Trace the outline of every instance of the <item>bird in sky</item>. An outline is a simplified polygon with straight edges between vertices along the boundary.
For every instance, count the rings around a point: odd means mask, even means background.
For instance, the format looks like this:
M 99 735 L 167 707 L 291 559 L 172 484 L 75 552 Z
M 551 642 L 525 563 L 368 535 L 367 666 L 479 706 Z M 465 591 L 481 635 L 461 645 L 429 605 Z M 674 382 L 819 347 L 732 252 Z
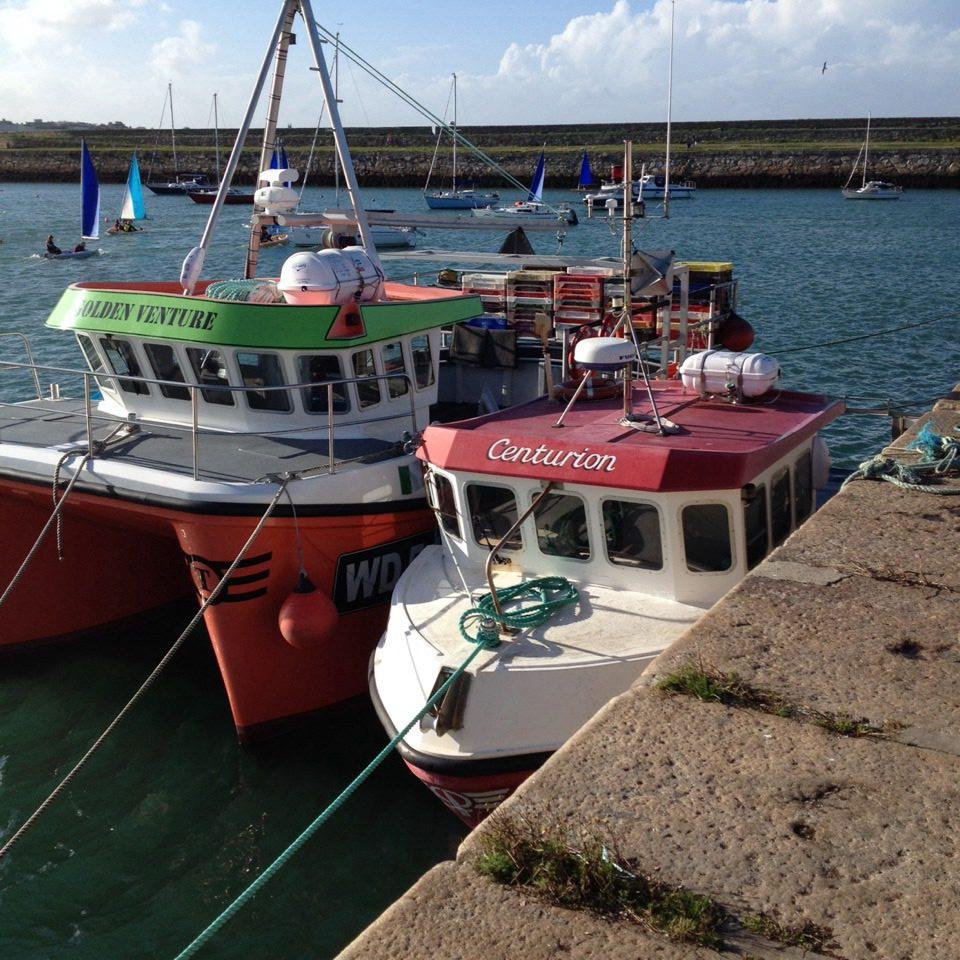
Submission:
M 825 73 L 825 72 L 827 68 L 827 61 L 824 61 L 821 71 L 821 74 Z

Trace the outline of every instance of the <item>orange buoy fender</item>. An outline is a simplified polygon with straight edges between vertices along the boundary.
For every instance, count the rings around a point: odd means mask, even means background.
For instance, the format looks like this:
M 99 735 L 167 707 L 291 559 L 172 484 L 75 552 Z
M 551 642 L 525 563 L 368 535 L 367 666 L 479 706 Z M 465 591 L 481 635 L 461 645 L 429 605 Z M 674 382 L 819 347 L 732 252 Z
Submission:
M 286 642 L 298 649 L 307 649 L 321 645 L 331 640 L 339 625 L 339 613 L 331 598 L 317 589 L 305 574 L 301 572 L 299 582 L 294 590 L 282 604 L 279 615 L 279 630 Z
M 719 344 L 733 352 L 744 352 L 754 343 L 754 329 L 748 321 L 736 313 L 731 312 L 722 322 L 717 333 L 716 339 Z

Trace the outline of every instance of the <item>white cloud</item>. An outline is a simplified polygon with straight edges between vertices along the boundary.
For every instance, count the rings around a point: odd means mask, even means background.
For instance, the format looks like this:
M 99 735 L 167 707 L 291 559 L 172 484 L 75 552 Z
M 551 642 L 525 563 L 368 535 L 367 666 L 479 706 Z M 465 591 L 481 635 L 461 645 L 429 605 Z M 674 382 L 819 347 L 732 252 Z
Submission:
M 191 72 L 199 65 L 209 63 L 216 50 L 216 45 L 204 42 L 201 38 L 202 27 L 199 22 L 191 20 L 183 20 L 179 25 L 180 31 L 177 36 L 167 37 L 153 45 L 151 55 L 151 66 L 158 75 L 165 77 L 180 77 Z
M 86 35 L 94 35 L 104 31 L 120 31 L 135 22 L 137 9 L 145 6 L 146 0 L 27 0 L 0 8 L 0 35 L 3 47 L 23 51 L 39 48 L 49 49 L 63 43 L 72 46 Z
M 875 114 L 943 114 L 956 112 L 955 87 L 960 68 L 960 43 L 957 8 L 932 0 L 738 0 L 684 0 L 676 5 L 673 106 L 675 119 L 731 119 L 846 115 L 862 113 L 872 104 Z M 573 18 L 563 31 L 540 43 L 508 46 L 494 75 L 463 77 L 464 96 L 475 103 L 492 105 L 485 115 L 471 117 L 473 123 L 620 121 L 658 121 L 665 113 L 671 6 L 669 0 L 658 0 L 650 9 L 638 10 L 627 0 L 618 0 L 609 11 Z M 825 59 L 829 65 L 825 75 L 819 70 Z

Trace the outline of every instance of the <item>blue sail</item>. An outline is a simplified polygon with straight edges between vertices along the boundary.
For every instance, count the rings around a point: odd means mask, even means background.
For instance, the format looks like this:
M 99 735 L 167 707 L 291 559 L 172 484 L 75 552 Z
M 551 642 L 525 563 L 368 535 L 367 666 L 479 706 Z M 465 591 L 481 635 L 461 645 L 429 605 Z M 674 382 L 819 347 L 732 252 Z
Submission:
M 81 140 L 81 149 L 82 236 L 84 240 L 99 240 L 100 194 L 100 189 L 96 173 L 85 142 Z
M 541 201 L 544 183 L 545 169 L 545 157 L 543 152 L 541 152 L 529 190 L 528 201 Z
M 284 147 L 282 141 L 279 137 L 272 153 L 270 165 L 270 169 L 286 169 L 289 165 Z M 289 182 L 285 182 L 281 185 L 288 188 L 292 185 Z
M 577 187 L 581 189 L 587 188 L 593 185 L 593 177 L 587 152 L 585 150 L 582 156 L 581 165 Z
M 120 216 L 121 220 L 142 220 L 146 218 L 145 205 L 137 157 L 134 152 L 131 159 Z

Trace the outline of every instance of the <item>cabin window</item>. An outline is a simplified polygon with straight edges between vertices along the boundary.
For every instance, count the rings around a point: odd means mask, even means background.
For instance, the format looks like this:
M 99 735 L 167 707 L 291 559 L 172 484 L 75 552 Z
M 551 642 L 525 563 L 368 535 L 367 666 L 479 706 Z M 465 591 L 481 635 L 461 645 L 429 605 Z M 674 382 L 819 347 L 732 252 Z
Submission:
M 143 346 L 156 379 L 181 383 L 185 383 L 185 378 L 172 346 L 165 344 L 148 344 Z M 160 384 L 159 388 L 162 395 L 168 398 L 182 400 L 190 400 L 190 392 L 186 387 L 176 386 L 172 384 Z
M 374 378 L 377 374 L 373 352 L 369 349 L 356 352 L 352 355 L 352 361 L 354 376 L 359 378 L 366 377 Z M 361 408 L 377 404 L 381 401 L 381 395 L 379 381 L 371 380 L 367 382 L 359 381 L 356 385 L 359 404 Z
M 767 504 L 766 489 L 763 484 L 747 486 L 742 494 L 746 547 L 746 557 L 748 570 L 754 568 L 766 555 L 769 549 L 767 518 Z
M 770 499 L 771 533 L 772 546 L 776 546 L 782 543 L 787 537 L 791 528 L 790 478 L 789 471 L 785 469 L 772 479 Z
M 131 344 L 127 341 L 117 339 L 109 336 L 100 339 L 100 344 L 114 373 L 138 378 L 143 376 L 140 366 Z M 123 391 L 140 395 L 149 395 L 149 389 L 147 385 L 140 380 L 124 379 L 118 379 L 117 383 Z
M 100 356 L 94 344 L 90 338 L 83 334 L 77 334 L 77 339 L 90 369 L 94 374 L 98 373 L 105 372 L 105 367 Z M 113 385 L 109 380 L 97 378 L 97 383 L 101 389 L 111 389 Z
M 265 388 L 284 386 L 284 381 L 278 356 L 271 354 L 258 354 L 238 351 L 236 357 L 244 387 L 260 388 L 245 393 L 248 405 L 252 409 L 279 412 L 290 412 L 291 406 L 288 391 Z
M 384 345 L 381 349 L 381 354 L 383 362 L 384 373 L 405 373 L 405 362 L 402 349 L 402 344 L 398 341 Z M 408 391 L 408 382 L 405 377 L 392 377 L 387 381 L 389 397 L 393 399 L 406 395 Z
M 208 403 L 219 405 L 234 405 L 233 393 L 228 388 L 228 375 L 225 360 L 221 351 L 214 349 L 204 349 L 188 347 L 186 351 L 194 375 L 198 383 L 209 388 L 201 390 L 201 397 Z
M 603 500 L 602 511 L 607 559 L 614 564 L 653 570 L 663 569 L 663 556 L 659 512 L 653 504 L 616 500 Z
M 448 478 L 436 473 L 431 473 L 435 500 L 434 506 L 443 529 L 460 539 L 463 539 L 452 485 Z
M 728 570 L 732 565 L 732 554 L 727 507 L 721 504 L 697 504 L 684 507 L 682 511 L 682 529 L 687 569 L 697 572 L 716 572 Z
M 794 492 L 796 519 L 798 525 L 811 515 L 813 507 L 812 458 L 809 449 L 796 462 L 794 469 Z
M 298 357 L 298 382 L 310 382 L 313 386 L 301 390 L 304 408 L 311 413 L 326 413 L 328 401 L 328 381 L 342 381 L 343 377 L 340 359 L 334 355 L 314 355 Z M 346 384 L 340 382 L 335 384 L 332 391 L 334 413 L 343 413 L 351 410 Z
M 489 548 L 495 546 L 517 520 L 518 516 L 516 501 L 513 491 L 508 488 L 483 484 L 469 484 L 466 489 L 468 506 L 475 540 L 480 546 Z M 504 545 L 504 548 L 517 550 L 522 548 L 522 537 L 519 528 Z
M 435 376 L 430 345 L 429 336 L 425 334 L 413 337 L 410 342 L 410 346 L 416 386 L 418 390 L 430 386 L 434 383 Z
M 568 494 L 547 494 L 540 502 L 535 512 L 536 525 L 539 548 L 543 554 L 582 560 L 589 560 L 591 553 L 585 506 L 583 501 L 580 497 Z

